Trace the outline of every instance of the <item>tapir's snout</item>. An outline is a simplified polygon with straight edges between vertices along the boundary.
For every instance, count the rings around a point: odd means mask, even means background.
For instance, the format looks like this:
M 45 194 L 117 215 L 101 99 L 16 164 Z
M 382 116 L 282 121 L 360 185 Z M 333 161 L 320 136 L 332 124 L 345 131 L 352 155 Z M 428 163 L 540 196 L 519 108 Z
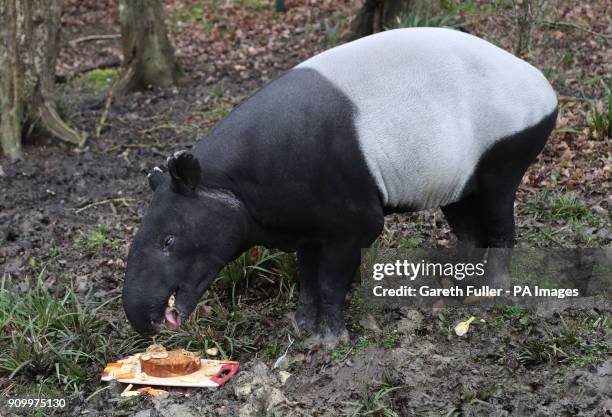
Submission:
M 129 262 L 123 289 L 123 307 L 129 322 L 135 331 L 143 335 L 153 335 L 159 332 L 162 326 L 176 330 L 186 320 L 197 305 L 199 299 L 212 280 L 207 280 L 196 287 L 184 282 L 178 282 L 174 285 L 152 283 L 160 280 L 151 279 L 150 271 L 144 273 L 138 269 L 131 269 Z
M 153 313 L 153 309 L 146 297 L 140 297 L 135 295 L 129 290 L 129 286 L 125 285 L 123 293 L 123 306 L 128 320 L 134 330 L 142 335 L 153 335 L 159 332 L 161 323 L 162 315 Z
M 128 260 L 128 268 L 126 273 L 122 296 L 123 306 L 126 315 L 129 322 L 135 331 L 143 335 L 153 335 L 159 332 L 164 318 L 164 310 L 166 307 L 168 295 L 165 295 L 163 290 L 155 285 L 151 285 L 150 280 L 145 277 L 135 273 Z

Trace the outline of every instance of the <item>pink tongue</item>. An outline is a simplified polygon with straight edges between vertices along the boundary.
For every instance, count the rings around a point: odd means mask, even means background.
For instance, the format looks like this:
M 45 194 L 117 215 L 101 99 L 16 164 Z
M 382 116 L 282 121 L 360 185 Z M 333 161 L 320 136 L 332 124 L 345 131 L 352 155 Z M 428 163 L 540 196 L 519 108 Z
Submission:
M 177 329 L 179 328 L 181 324 L 181 320 L 179 315 L 178 314 L 177 310 L 171 307 L 166 307 L 165 312 L 165 316 L 166 324 L 169 328 L 173 329 Z

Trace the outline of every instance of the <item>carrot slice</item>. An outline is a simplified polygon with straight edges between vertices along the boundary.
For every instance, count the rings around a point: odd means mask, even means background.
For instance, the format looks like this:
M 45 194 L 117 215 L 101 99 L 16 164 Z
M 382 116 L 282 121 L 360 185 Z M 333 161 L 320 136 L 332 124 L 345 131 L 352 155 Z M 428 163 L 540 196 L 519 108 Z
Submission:
M 134 371 L 130 371 L 130 372 L 115 374 L 115 379 L 130 379 L 134 377 L 135 376 L 135 372 Z
M 159 397 L 161 394 L 159 391 L 151 387 L 142 387 L 144 388 L 139 388 L 137 391 L 146 393 L 151 396 L 155 397 Z

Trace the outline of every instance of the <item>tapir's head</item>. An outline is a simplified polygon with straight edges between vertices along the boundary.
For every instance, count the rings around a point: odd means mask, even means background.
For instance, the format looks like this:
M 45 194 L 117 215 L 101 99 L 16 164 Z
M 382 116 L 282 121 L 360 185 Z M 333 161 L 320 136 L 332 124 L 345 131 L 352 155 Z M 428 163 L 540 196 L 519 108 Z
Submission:
M 128 319 L 135 330 L 143 334 L 155 334 L 164 321 L 170 328 L 178 328 L 182 320 L 186 319 L 195 308 L 200 297 L 210 286 L 220 269 L 229 261 L 239 255 L 245 239 L 246 227 L 241 215 L 244 208 L 238 199 L 231 193 L 217 189 L 206 188 L 201 183 L 202 173 L 198 160 L 185 151 L 168 158 L 169 175 L 156 168 L 148 177 L 153 193 L 152 201 L 130 248 L 123 292 L 123 305 Z M 169 306 L 167 302 L 174 294 L 175 306 Z

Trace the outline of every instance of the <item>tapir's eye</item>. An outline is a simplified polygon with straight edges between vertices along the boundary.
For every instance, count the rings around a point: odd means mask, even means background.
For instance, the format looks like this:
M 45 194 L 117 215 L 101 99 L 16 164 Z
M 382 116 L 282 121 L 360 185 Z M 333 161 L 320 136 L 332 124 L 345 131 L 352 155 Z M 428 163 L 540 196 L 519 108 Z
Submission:
M 169 248 L 173 245 L 175 240 L 174 236 L 170 235 L 169 235 L 164 239 L 163 244 L 164 249 L 168 249 Z

